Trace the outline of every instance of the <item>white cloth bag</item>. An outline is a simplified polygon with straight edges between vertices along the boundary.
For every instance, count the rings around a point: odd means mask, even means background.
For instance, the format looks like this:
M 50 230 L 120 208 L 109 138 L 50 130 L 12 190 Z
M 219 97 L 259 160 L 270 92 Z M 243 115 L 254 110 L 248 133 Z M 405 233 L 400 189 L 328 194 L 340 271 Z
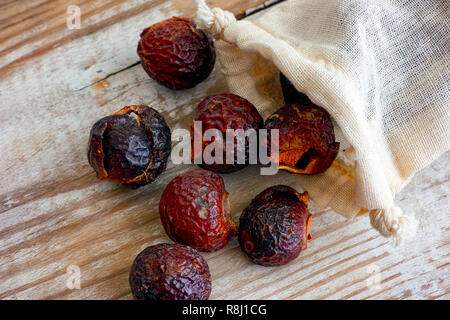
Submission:
M 325 108 L 335 120 L 337 140 L 341 142 L 341 149 L 337 159 L 324 174 L 312 176 L 298 176 L 299 182 L 320 207 L 330 207 L 347 218 L 369 210 L 372 225 L 384 236 L 391 236 L 400 241 L 412 237 L 418 224 L 412 215 L 405 215 L 394 203 L 395 196 L 408 182 L 414 174 L 450 148 L 450 114 L 449 109 L 450 55 L 449 0 L 289 0 L 267 9 L 255 19 L 237 21 L 231 13 L 217 8 L 210 10 L 204 0 L 197 0 L 198 6 L 197 20 L 201 27 L 209 29 L 215 37 L 219 60 L 231 91 L 249 100 L 267 116 L 282 106 L 281 91 L 278 79 L 280 70 L 292 82 L 299 91 L 305 93 L 316 104 Z

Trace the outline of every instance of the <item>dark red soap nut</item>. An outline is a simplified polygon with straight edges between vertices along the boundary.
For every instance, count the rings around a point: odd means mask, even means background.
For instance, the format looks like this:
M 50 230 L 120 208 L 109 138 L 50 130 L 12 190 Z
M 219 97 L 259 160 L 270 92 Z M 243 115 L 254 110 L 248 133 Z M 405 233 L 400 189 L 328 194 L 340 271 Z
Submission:
M 276 185 L 265 190 L 254 198 L 250 204 L 243 212 L 240 218 L 240 222 L 238 238 L 242 251 L 249 257 L 252 262 L 264 266 L 276 266 L 283 265 L 297 258 L 302 250 L 307 248 L 307 241 L 311 239 L 310 230 L 312 219 L 308 209 L 308 196 L 307 192 L 300 194 L 294 189 L 290 187 L 282 185 Z
M 173 17 L 157 23 L 143 30 L 138 46 L 137 51 L 142 63 L 143 68 L 148 74 L 152 78 L 161 84 L 173 90 L 179 90 L 191 88 L 195 86 L 207 78 L 213 70 L 216 56 L 213 40 L 208 32 L 197 28 L 193 20 L 188 18 Z
M 144 249 L 136 258 L 133 263 L 129 277 L 129 282 L 133 296 L 139 300 L 207 300 L 211 292 L 211 278 L 209 268 L 205 259 L 194 249 L 188 246 L 177 244 L 158 244 Z
M 265 127 L 268 131 L 269 136 L 268 141 L 271 141 L 270 136 L 270 129 L 279 129 L 279 135 L 278 154 L 274 152 L 275 148 L 271 148 L 270 143 L 268 146 L 273 161 L 276 161 L 276 156 L 278 155 L 279 167 L 280 169 L 299 174 L 317 174 L 322 173 L 328 169 L 336 157 L 339 149 L 339 142 L 335 142 L 334 127 L 329 113 L 324 109 L 313 104 L 309 105 L 288 104 L 282 107 L 268 118 L 265 123 Z
M 280 82 L 282 90 L 285 103 L 286 104 L 292 104 L 309 105 L 313 105 L 313 104 L 308 97 L 308 96 L 298 91 L 295 87 L 290 81 L 284 74 L 280 72 Z
M 191 127 L 192 149 L 192 160 L 201 159 L 204 149 L 210 144 L 216 142 L 202 140 L 202 146 L 201 150 L 195 150 L 194 145 L 194 131 L 196 131 L 198 137 L 202 137 L 205 132 L 210 129 L 218 129 L 222 135 L 223 139 L 223 143 L 217 144 L 217 148 L 221 148 L 223 155 L 222 163 L 207 164 L 204 160 L 199 166 L 205 169 L 220 173 L 228 173 L 237 171 L 246 167 L 249 163 L 249 137 L 245 136 L 245 159 L 244 163 L 238 163 L 238 140 L 235 138 L 233 150 L 227 150 L 225 141 L 227 129 L 239 130 L 237 129 L 247 130 L 254 129 L 256 134 L 255 137 L 258 138 L 258 130 L 264 126 L 263 119 L 255 107 L 247 100 L 235 94 L 220 94 L 209 96 L 202 100 L 195 110 L 194 121 L 202 121 L 202 129 L 200 133 L 199 130 L 193 123 Z M 227 152 L 233 152 L 234 156 L 234 163 L 227 163 L 226 158 Z M 257 145 L 257 139 L 254 144 Z
M 144 105 L 135 105 L 126 107 L 111 115 L 98 120 L 93 126 L 90 132 L 88 151 L 88 161 L 95 171 L 99 179 L 104 179 L 125 184 L 135 188 L 153 182 L 165 169 L 171 149 L 171 133 L 163 117 L 154 109 Z
M 231 217 L 228 196 L 222 177 L 211 171 L 203 170 L 199 169 L 182 174 L 173 179 L 167 186 L 162 195 L 159 205 L 159 211 L 161 220 L 167 234 L 173 241 L 191 246 L 196 249 L 201 251 L 208 252 L 219 250 L 225 246 L 231 238 L 237 234 L 237 228 Z

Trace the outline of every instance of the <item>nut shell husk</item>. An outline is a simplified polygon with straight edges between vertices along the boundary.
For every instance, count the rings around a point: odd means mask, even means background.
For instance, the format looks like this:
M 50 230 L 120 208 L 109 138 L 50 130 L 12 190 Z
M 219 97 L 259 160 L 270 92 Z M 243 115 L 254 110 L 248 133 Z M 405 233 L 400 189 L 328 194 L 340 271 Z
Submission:
M 270 129 L 279 129 L 279 141 L 278 146 L 280 152 L 276 153 L 269 143 L 268 148 L 270 151 L 272 161 L 277 161 L 278 156 L 279 169 L 299 174 L 317 174 L 322 173 L 328 169 L 338 154 L 339 146 L 339 142 L 335 142 L 334 128 L 330 115 L 326 110 L 313 104 L 304 105 L 294 104 L 287 104 L 271 115 L 265 122 L 265 128 L 269 130 L 269 135 L 268 142 L 270 142 Z
M 234 148 L 234 163 L 226 163 L 226 154 L 228 151 L 225 141 L 227 128 L 235 130 L 241 129 L 246 131 L 254 128 L 256 135 L 256 141 L 258 141 L 258 130 L 264 126 L 264 122 L 261 116 L 255 107 L 247 100 L 237 95 L 225 93 L 206 97 L 201 101 L 195 110 L 194 121 L 202 121 L 202 132 L 192 124 L 191 128 L 192 150 L 192 159 L 194 163 L 198 159 L 202 159 L 203 152 L 206 147 L 213 142 L 202 140 L 202 146 L 201 150 L 195 150 L 194 145 L 194 131 L 197 130 L 197 136 L 203 137 L 203 134 L 210 129 L 215 129 L 219 130 L 223 137 L 223 145 L 218 144 L 217 148 L 221 148 L 223 153 L 223 158 L 221 164 L 214 163 L 208 164 L 203 161 L 199 165 L 201 168 L 220 173 L 231 173 L 242 169 L 249 165 L 249 138 L 245 137 L 245 156 L 244 163 L 238 163 L 238 156 L 237 139 L 235 139 Z
M 91 129 L 88 150 L 88 161 L 95 171 L 99 179 L 106 179 L 135 187 L 142 186 L 152 182 L 165 170 L 171 149 L 171 135 L 170 130 L 161 114 L 152 108 L 145 105 L 134 105 L 126 107 L 111 115 L 98 120 Z
M 219 250 L 225 246 L 231 238 L 237 234 L 237 228 L 231 216 L 228 198 L 228 193 L 225 188 L 224 182 L 221 176 L 211 171 L 199 169 L 187 172 L 174 178 L 167 186 L 162 195 L 159 205 L 160 218 L 166 232 L 171 239 L 176 242 L 188 245 L 198 250 L 208 252 Z
M 240 222 L 238 240 L 242 250 L 250 259 L 254 263 L 264 266 L 276 266 L 283 265 L 297 258 L 302 250 L 307 248 L 307 241 L 311 239 L 310 230 L 312 219 L 308 209 L 308 196 L 307 192 L 300 194 L 294 189 L 290 187 L 282 185 L 278 185 L 266 189 L 254 198 L 250 204 L 243 212 L 240 218 Z
M 133 296 L 139 300 L 207 300 L 211 292 L 211 277 L 208 265 L 205 259 L 194 249 L 188 246 L 177 244 L 159 244 L 144 249 L 136 258 L 133 263 L 129 277 L 129 282 Z
M 141 60 L 142 66 L 149 76 L 166 87 L 175 90 L 182 90 L 192 88 L 207 78 L 213 70 L 216 57 L 215 49 L 213 39 L 208 31 L 197 28 L 195 23 L 192 19 L 179 17 L 174 17 L 157 23 L 143 30 L 141 34 L 141 38 L 138 45 L 137 52 Z

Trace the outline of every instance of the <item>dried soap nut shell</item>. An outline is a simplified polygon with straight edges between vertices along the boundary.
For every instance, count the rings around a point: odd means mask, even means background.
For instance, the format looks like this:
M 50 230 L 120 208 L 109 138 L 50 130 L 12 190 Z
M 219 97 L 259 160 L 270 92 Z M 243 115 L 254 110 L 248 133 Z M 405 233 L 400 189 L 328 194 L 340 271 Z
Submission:
M 211 292 L 211 277 L 208 265 L 205 259 L 194 249 L 188 246 L 177 244 L 159 244 L 147 248 L 138 254 L 133 263 L 129 277 L 129 282 L 133 296 L 139 300 L 207 300 Z
M 99 179 L 107 179 L 111 181 L 125 184 L 135 188 L 152 182 L 165 170 L 171 149 L 171 135 L 170 130 L 161 114 L 146 105 L 134 105 L 126 107 L 111 115 L 98 120 L 91 129 L 88 148 L 88 161 L 95 171 Z
M 204 133 L 210 129 L 215 129 L 219 130 L 223 137 L 223 144 L 216 147 L 221 148 L 223 155 L 222 163 L 218 163 L 208 164 L 203 161 L 199 166 L 204 169 L 210 170 L 220 173 L 231 173 L 245 168 L 249 163 L 249 139 L 247 135 L 245 138 L 245 159 L 244 163 L 238 163 L 238 146 L 237 139 L 235 139 L 233 150 L 228 150 L 225 141 L 226 133 L 228 129 L 236 130 L 240 129 L 246 131 L 254 128 L 257 139 L 258 135 L 258 130 L 264 126 L 263 119 L 255 107 L 247 100 L 237 95 L 231 94 L 219 94 L 206 97 L 200 103 L 195 110 L 194 121 L 200 121 L 202 124 L 202 130 L 195 135 L 194 132 L 199 130 L 193 123 L 191 127 L 192 149 L 192 161 L 196 163 L 196 159 L 202 159 L 205 148 L 213 142 L 202 140 L 202 149 L 196 150 L 194 146 L 194 136 L 203 137 Z M 227 152 L 234 152 L 234 163 L 227 163 L 226 158 Z
M 231 217 L 228 196 L 222 177 L 212 171 L 202 170 L 195 170 L 184 173 L 173 179 L 167 186 L 162 195 L 159 205 L 159 210 L 161 221 L 168 236 L 174 241 L 191 246 L 198 250 L 208 252 L 219 250 L 225 246 L 231 238 L 237 234 L 237 228 Z
M 287 104 L 271 115 L 265 122 L 265 128 L 268 129 L 269 136 L 268 141 L 268 149 L 271 150 L 271 157 L 272 161 L 279 161 L 279 168 L 286 171 L 299 174 L 317 174 L 322 173 L 328 169 L 338 154 L 339 146 L 339 142 L 335 141 L 334 129 L 332 121 L 330 116 L 326 110 L 313 104 L 302 105 L 296 104 Z M 279 129 L 279 138 L 278 149 L 279 153 L 275 155 L 275 149 L 269 144 L 271 129 Z
M 250 259 L 253 263 L 265 266 L 276 266 L 283 265 L 297 258 L 302 250 L 307 248 L 307 241 L 311 240 L 310 230 L 312 219 L 308 209 L 308 196 L 307 192 L 300 194 L 294 189 L 290 187 L 282 185 L 276 185 L 265 190 L 255 197 L 250 204 L 243 212 L 240 218 L 238 240 L 242 250 Z
M 192 88 L 207 78 L 213 70 L 216 57 L 214 44 L 212 38 L 208 32 L 197 28 L 193 20 L 188 18 L 173 17 L 157 23 L 147 28 L 142 31 L 140 40 L 138 45 L 137 52 L 140 58 L 144 69 L 150 77 L 168 88 L 175 90 L 180 90 Z

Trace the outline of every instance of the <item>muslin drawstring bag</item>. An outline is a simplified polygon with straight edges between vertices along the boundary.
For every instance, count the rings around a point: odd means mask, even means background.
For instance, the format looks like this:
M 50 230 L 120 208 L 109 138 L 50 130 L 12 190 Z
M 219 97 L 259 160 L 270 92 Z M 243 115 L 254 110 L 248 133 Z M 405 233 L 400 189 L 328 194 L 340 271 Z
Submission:
M 231 91 L 249 100 L 266 116 L 282 106 L 279 72 L 283 73 L 299 91 L 304 93 L 316 104 L 325 108 L 334 117 L 337 140 L 341 142 L 339 157 L 324 174 L 309 176 L 298 176 L 299 183 L 320 207 L 330 207 L 347 218 L 368 211 L 372 225 L 384 236 L 390 236 L 399 242 L 415 235 L 417 223 L 413 216 L 404 214 L 394 203 L 395 196 L 408 182 L 414 174 L 450 148 L 449 71 L 450 34 L 449 25 L 449 0 L 289 0 L 266 9 L 254 19 L 237 21 L 231 13 L 218 8 L 210 9 L 203 0 L 198 0 L 197 21 L 201 27 L 209 29 L 216 39 L 216 46 L 221 67 Z

